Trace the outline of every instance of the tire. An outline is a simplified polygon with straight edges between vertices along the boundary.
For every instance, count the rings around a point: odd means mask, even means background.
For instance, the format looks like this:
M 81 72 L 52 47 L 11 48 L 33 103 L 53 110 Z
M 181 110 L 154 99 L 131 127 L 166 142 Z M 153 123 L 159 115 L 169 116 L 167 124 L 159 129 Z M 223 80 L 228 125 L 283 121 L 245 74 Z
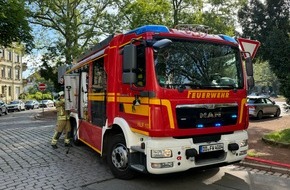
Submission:
M 123 135 L 122 134 L 118 134 L 113 136 L 112 135 L 110 139 L 109 140 L 107 156 L 107 162 L 111 170 L 111 171 L 116 178 L 123 179 L 127 180 L 135 177 L 137 173 L 131 169 L 129 167 L 129 157 L 128 159 L 129 150 L 127 149 L 125 140 Z
M 274 115 L 274 117 L 279 117 L 281 113 L 281 109 L 280 111 L 279 107 Z
M 0 109 L 0 116 L 2 116 L 3 112 L 2 113 L 2 109 Z
M 259 120 L 263 118 L 263 112 L 261 111 L 259 111 L 257 115 L 257 117 Z

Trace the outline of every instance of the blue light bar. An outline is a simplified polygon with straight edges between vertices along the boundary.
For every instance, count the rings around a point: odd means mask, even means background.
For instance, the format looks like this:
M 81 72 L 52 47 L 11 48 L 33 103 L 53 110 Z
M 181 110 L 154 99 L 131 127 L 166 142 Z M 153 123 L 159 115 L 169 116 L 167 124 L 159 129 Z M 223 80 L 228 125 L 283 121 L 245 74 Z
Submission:
M 237 43 L 237 41 L 233 38 L 229 36 L 221 34 L 219 34 L 219 38 L 220 36 L 223 40 L 228 41 L 233 43 Z
M 221 125 L 221 123 L 215 123 L 215 127 L 220 127 Z
M 235 114 L 230 116 L 232 117 L 230 118 L 237 118 L 237 115 Z
M 165 26 L 161 25 L 145 25 L 130 31 L 125 34 L 137 33 L 135 34 L 139 35 L 146 32 L 154 32 L 158 33 L 162 32 L 169 33 L 169 29 Z
M 205 126 L 202 124 L 197 124 L 197 126 L 196 124 L 197 128 L 203 128 Z

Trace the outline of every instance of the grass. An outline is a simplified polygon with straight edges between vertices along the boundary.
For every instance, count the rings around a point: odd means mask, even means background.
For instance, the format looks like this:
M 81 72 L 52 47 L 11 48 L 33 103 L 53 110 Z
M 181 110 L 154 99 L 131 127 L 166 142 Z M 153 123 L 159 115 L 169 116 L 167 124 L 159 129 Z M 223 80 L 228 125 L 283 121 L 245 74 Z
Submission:
M 289 128 L 279 131 L 272 132 L 265 135 L 264 136 L 265 139 L 279 143 L 281 143 L 290 144 L 290 128 Z
M 247 152 L 247 155 L 251 157 L 258 157 L 267 155 L 267 154 L 260 152 L 256 151 L 258 150 L 253 149 L 249 149 Z

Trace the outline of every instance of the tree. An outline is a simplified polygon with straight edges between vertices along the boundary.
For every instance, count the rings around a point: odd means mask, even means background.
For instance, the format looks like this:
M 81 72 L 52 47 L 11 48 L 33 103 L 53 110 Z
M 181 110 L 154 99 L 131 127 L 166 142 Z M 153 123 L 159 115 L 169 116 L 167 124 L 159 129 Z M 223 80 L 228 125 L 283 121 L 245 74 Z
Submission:
M 290 2 L 289 0 L 266 0 L 265 4 L 258 0 L 252 0 L 249 4 L 245 5 L 239 12 L 239 20 L 243 28 L 243 33 L 244 37 L 250 37 L 257 40 L 261 42 L 261 47 L 257 54 L 258 57 L 265 61 L 268 61 L 271 69 L 277 76 L 281 85 L 280 90 L 285 97 L 289 100 L 290 98 L 290 72 L 289 74 L 290 66 L 290 61 L 289 57 L 290 47 Z
M 145 0 L 140 0 L 132 1 L 124 0 L 122 1 L 116 1 L 115 3 L 119 10 L 118 13 L 119 21 L 124 24 L 119 29 L 123 30 L 128 29 L 132 29 L 143 25 L 154 24 L 162 24 L 166 25 L 170 24 L 171 20 L 170 9 L 170 3 L 166 0 L 151 0 L 143 1 Z
M 31 23 L 50 29 L 55 37 L 54 46 L 65 59 L 65 63 L 69 65 L 82 53 L 84 49 L 93 44 L 97 41 L 99 36 L 106 32 L 111 31 L 107 28 L 109 24 L 106 19 L 110 17 L 107 8 L 112 4 L 112 0 L 68 0 L 64 1 L 54 0 L 29 0 L 32 14 L 31 15 Z
M 119 9 L 119 21 L 123 23 L 128 28 L 134 28 L 142 25 L 149 24 L 161 24 L 166 25 L 173 28 L 177 25 L 186 23 L 191 24 L 203 24 L 213 28 L 215 33 L 224 33 L 230 35 L 234 35 L 235 27 L 235 21 L 234 17 L 236 8 L 242 5 L 243 0 L 237 0 L 233 1 L 231 0 L 221 1 L 207 0 L 209 1 L 195 0 L 154 0 L 144 1 L 140 0 L 132 1 L 124 0 L 120 0 L 116 2 Z M 233 14 L 230 16 L 228 15 Z
M 24 49 L 28 52 L 34 47 L 33 42 L 33 37 L 31 34 L 31 28 L 29 25 L 27 18 L 28 14 L 28 10 L 26 9 L 25 8 L 24 4 L 25 0 L 0 0 L 0 46 L 4 46 L 7 47 L 11 46 L 13 42 L 23 43 L 26 44 L 26 49 Z

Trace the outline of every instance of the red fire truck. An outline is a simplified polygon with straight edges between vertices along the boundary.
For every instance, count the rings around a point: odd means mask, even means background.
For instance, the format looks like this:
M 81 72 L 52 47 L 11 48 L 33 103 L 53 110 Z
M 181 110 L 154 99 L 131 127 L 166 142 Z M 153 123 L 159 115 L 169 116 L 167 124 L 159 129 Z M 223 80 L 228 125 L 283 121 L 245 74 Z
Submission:
M 108 165 L 115 176 L 122 179 L 128 179 L 133 177 L 139 172 L 161 174 L 184 171 L 193 168 L 209 166 L 215 167 L 239 162 L 247 155 L 248 143 L 248 109 L 246 104 L 247 88 L 253 85 L 253 70 L 251 59 L 247 58 L 244 64 L 242 60 L 243 53 L 239 48 L 239 44 L 234 38 L 224 35 L 209 35 L 206 27 L 195 25 L 180 25 L 173 29 L 160 25 L 146 25 L 122 34 L 111 35 L 91 49 L 66 71 L 64 77 L 64 87 L 66 99 L 66 109 L 71 111 L 72 138 L 75 143 L 84 143 L 105 157 Z

